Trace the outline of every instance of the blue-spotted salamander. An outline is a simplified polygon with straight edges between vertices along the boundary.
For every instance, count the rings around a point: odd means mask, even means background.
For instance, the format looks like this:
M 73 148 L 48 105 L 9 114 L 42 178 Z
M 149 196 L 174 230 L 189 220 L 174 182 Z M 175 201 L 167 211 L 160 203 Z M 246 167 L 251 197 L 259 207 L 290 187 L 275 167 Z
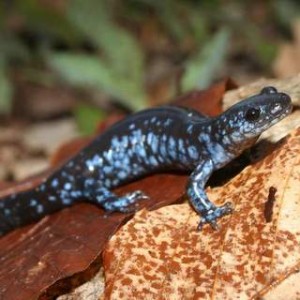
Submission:
M 117 123 L 98 137 L 91 143 L 34 189 L 16 194 L 10 195 L 0 200 L 0 236 L 18 227 L 39 220 L 44 216 L 84 200 L 100 206 L 107 211 L 130 212 L 134 209 L 138 200 L 146 198 L 142 191 L 138 191 L 119 197 L 114 194 L 111 189 L 134 180 L 150 173 L 168 170 L 180 170 L 191 171 L 186 191 L 191 204 L 201 218 L 198 228 L 202 227 L 204 223 L 209 223 L 213 228 L 217 228 L 217 219 L 232 212 L 232 207 L 229 202 L 221 206 L 215 206 L 208 198 L 204 190 L 206 182 L 214 170 L 221 168 L 254 143 L 262 132 L 288 115 L 291 111 L 292 106 L 290 97 L 286 94 L 280 93 L 273 87 L 264 87 L 261 92 L 236 104 L 220 115 L 212 118 L 204 116 L 194 110 L 171 106 L 148 109 L 132 115 Z

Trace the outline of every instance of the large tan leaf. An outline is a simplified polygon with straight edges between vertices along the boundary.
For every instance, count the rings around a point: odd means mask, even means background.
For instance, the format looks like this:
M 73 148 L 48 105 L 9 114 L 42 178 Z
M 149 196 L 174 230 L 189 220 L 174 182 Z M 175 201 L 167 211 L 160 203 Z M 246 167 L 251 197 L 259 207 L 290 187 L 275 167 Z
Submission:
M 275 282 L 278 289 L 289 280 L 289 297 L 283 299 L 299 299 L 300 286 L 293 283 L 294 278 L 293 272 L 300 264 L 300 129 L 296 129 L 291 136 L 266 158 L 252 166 L 248 167 L 223 187 L 208 191 L 209 197 L 217 203 L 232 201 L 235 205 L 235 213 L 220 220 L 221 230 L 217 232 L 206 226 L 200 233 L 196 229 L 199 218 L 187 203 L 165 207 L 152 212 L 142 210 L 111 239 L 104 254 L 104 262 L 106 281 L 105 299 L 251 299 L 261 296 L 271 299 L 279 299 L 272 295 L 271 285 Z

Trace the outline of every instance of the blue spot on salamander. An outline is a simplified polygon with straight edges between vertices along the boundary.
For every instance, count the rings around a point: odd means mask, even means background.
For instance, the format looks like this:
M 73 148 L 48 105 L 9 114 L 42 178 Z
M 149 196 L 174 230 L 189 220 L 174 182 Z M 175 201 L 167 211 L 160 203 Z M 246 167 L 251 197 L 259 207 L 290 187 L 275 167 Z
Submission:
M 199 158 L 199 153 L 196 147 L 192 145 L 188 147 L 188 153 L 191 158 L 196 160 L 197 159 Z
M 64 185 L 64 189 L 66 190 L 70 190 L 72 188 L 72 184 L 68 182 L 67 181 Z
M 58 179 L 53 179 L 51 183 L 51 185 L 53 188 L 57 188 L 59 184 L 59 183 Z

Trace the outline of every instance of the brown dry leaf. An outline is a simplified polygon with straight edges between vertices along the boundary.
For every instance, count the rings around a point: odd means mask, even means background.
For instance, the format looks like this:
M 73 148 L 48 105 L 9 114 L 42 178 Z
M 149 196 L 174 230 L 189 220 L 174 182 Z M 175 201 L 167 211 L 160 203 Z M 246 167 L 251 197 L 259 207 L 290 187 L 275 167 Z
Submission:
M 196 229 L 199 218 L 187 203 L 165 207 L 153 212 L 141 211 L 111 239 L 104 254 L 104 262 L 106 281 L 106 288 L 103 299 L 254 299 L 262 296 L 268 299 L 299 299 L 300 288 L 298 284 L 289 284 L 289 298 L 272 298 L 270 289 L 276 283 L 277 288 L 283 290 L 288 279 L 296 276 L 299 280 L 299 274 L 293 275 L 293 270 L 299 270 L 300 260 L 300 131 L 299 127 L 281 146 L 263 160 L 245 169 L 236 177 L 222 187 L 208 191 L 209 197 L 217 203 L 232 201 L 235 206 L 235 213 L 220 220 L 221 230 L 217 232 L 206 226 L 200 233 Z

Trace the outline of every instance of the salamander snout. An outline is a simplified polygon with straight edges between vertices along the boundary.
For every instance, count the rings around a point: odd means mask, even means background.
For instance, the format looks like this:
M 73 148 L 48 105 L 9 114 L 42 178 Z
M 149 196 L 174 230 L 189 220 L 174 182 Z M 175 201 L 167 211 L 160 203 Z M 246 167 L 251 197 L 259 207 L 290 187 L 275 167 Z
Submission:
M 285 116 L 286 115 L 290 113 L 292 108 L 291 100 L 290 96 L 284 93 L 278 91 L 275 87 L 270 86 L 266 86 L 268 87 L 265 87 L 261 90 L 260 95 L 264 96 L 264 99 L 270 99 L 267 101 L 271 101 L 271 103 L 269 107 L 269 112 L 275 117 L 281 115 Z
M 282 115 L 280 114 L 286 115 L 290 113 L 292 109 L 292 104 L 290 96 L 284 93 L 278 93 L 278 94 L 280 97 L 273 102 L 270 108 L 270 113 L 275 116 L 278 115 Z

